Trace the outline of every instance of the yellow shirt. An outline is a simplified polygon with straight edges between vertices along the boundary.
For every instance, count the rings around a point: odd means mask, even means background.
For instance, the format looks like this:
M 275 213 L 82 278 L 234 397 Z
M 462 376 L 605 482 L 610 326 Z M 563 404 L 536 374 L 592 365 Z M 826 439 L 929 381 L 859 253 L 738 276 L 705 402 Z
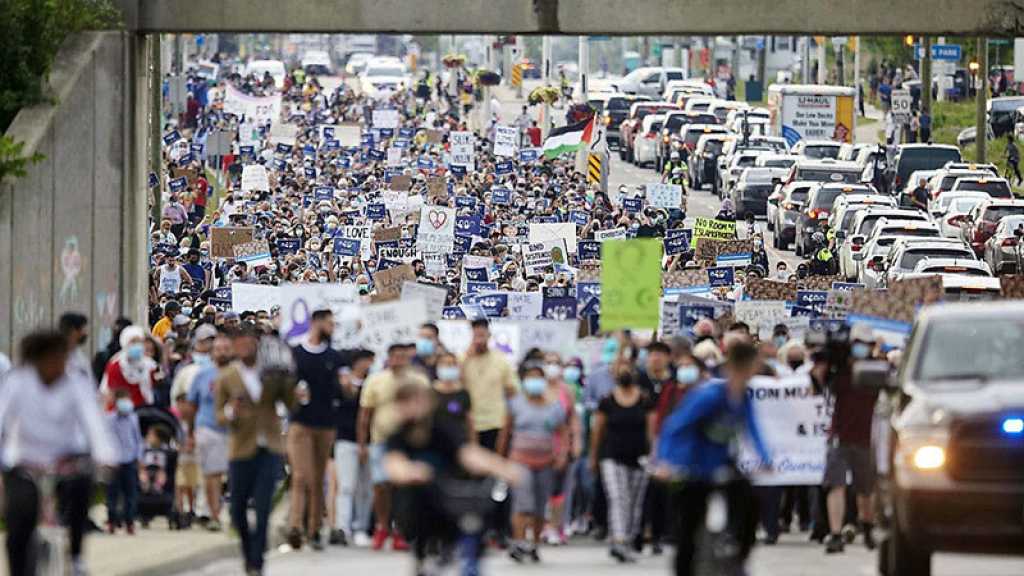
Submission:
M 397 416 L 394 406 L 394 398 L 398 389 L 402 384 L 411 383 L 429 387 L 429 381 L 422 373 L 410 367 L 405 370 L 400 377 L 390 369 L 386 369 L 367 378 L 362 389 L 360 399 L 360 406 L 374 410 L 370 427 L 370 442 L 375 443 L 385 442 L 397 427 Z
M 172 327 L 172 322 L 167 316 L 163 316 L 154 326 L 151 333 L 155 337 L 161 340 L 163 340 L 167 333 L 171 331 Z
M 488 349 L 487 353 L 467 355 L 463 360 L 461 371 L 464 376 L 465 387 L 471 398 L 471 414 L 475 430 L 479 432 L 498 429 L 504 426 L 506 415 L 506 397 L 518 393 L 518 379 L 512 366 L 502 354 Z

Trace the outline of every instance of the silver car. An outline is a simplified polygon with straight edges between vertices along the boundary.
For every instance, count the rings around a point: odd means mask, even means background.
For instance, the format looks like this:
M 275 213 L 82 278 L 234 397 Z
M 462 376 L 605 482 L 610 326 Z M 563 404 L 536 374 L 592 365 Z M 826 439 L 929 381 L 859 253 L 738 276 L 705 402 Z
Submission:
M 814 182 L 801 182 L 797 181 L 779 188 L 777 199 L 769 198 L 769 218 L 770 228 L 774 231 L 773 244 L 776 249 L 788 249 L 790 244 L 795 241 L 796 229 L 796 223 L 806 201 L 811 189 L 818 184 Z
M 984 260 L 996 274 L 1013 274 L 1018 272 L 1018 250 L 1024 234 L 1024 215 L 1010 215 L 1002 218 L 997 225 L 993 234 L 984 244 L 983 255 Z
M 837 241 L 840 242 L 839 255 L 840 273 L 853 282 L 863 271 L 864 258 L 855 257 L 868 247 L 868 242 L 876 225 L 884 219 L 904 221 L 908 220 L 926 222 L 928 217 L 922 212 L 915 210 L 908 210 L 883 207 L 879 208 L 868 208 L 857 211 L 848 230 L 837 230 Z

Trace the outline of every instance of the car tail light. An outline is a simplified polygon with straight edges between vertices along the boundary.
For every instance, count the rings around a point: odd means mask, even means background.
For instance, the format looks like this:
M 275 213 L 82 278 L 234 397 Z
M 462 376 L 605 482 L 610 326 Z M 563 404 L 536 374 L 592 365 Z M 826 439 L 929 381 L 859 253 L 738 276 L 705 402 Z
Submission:
M 1016 238 L 1006 238 L 1002 240 L 1001 245 L 1002 246 L 1006 247 L 1011 246 L 1016 246 L 1018 242 Z
M 956 215 L 948 218 L 947 223 L 952 226 L 960 226 L 964 221 L 964 215 Z
M 664 144 L 668 144 L 670 141 L 670 137 L 666 135 L 667 136 L 663 136 L 662 140 Z
M 861 244 L 851 243 L 851 251 L 854 252 L 858 252 L 862 249 L 863 245 Z
M 874 260 L 869 260 L 867 263 L 867 267 L 872 270 L 876 270 L 877 272 L 877 264 Z
M 610 115 L 606 114 L 604 117 L 604 123 L 606 126 L 611 124 L 611 119 Z
M 782 206 L 787 210 L 795 210 L 798 206 L 792 203 L 786 203 Z

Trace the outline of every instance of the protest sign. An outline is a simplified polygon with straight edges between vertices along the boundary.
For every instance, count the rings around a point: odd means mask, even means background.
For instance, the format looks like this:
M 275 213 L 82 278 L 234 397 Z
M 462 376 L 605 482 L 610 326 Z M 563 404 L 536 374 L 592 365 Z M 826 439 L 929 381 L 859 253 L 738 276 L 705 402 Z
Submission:
M 431 203 L 442 201 L 447 198 L 447 184 L 445 178 L 436 177 L 428 179 L 427 183 L 428 192 L 427 197 Z
M 395 227 L 379 228 L 373 231 L 372 235 L 374 242 L 381 242 L 396 241 L 401 239 L 402 230 L 402 226 L 393 226 Z
M 255 121 L 258 125 L 278 121 L 281 115 L 281 94 L 260 97 L 247 95 L 228 83 L 225 88 L 224 95 L 223 112 L 232 114 L 239 118 L 243 117 L 248 121 Z
M 280 304 L 280 287 L 271 285 L 254 284 L 250 283 L 234 282 L 230 288 L 231 308 L 237 312 L 252 311 L 269 311 Z
M 447 297 L 447 289 L 441 286 L 426 284 L 410 281 L 406 281 L 402 283 L 400 295 L 403 302 L 421 300 L 425 309 L 428 321 L 435 322 L 441 319 L 443 310 Z
M 602 247 L 601 289 L 602 293 L 602 312 L 601 325 L 603 330 L 613 330 L 627 328 L 656 328 L 658 324 L 658 305 L 661 292 L 661 270 L 662 248 L 661 241 L 654 239 L 636 239 L 632 240 L 608 240 Z
M 731 287 L 734 282 L 734 269 L 731 267 L 714 267 L 706 269 L 708 276 L 710 285 L 713 287 Z
M 359 310 L 359 296 L 355 284 L 321 283 L 310 284 L 287 284 L 280 287 L 279 293 L 281 316 L 280 334 L 290 344 L 297 344 L 309 330 L 312 313 L 317 310 L 327 309 L 333 312 L 337 326 L 332 337 L 332 346 L 340 349 L 358 346 Z
M 538 318 L 541 314 L 543 298 L 542 294 L 538 292 L 510 292 L 507 294 L 506 311 L 506 317 L 510 319 L 531 320 Z
M 334 127 L 335 139 L 337 139 L 342 147 L 349 148 L 355 148 L 360 146 L 361 142 L 362 129 L 361 125 L 355 124 L 339 124 Z
M 737 465 L 741 471 L 751 476 L 754 485 L 771 486 L 819 485 L 823 479 L 830 417 L 824 396 L 815 395 L 807 374 L 782 378 L 755 376 L 748 385 L 748 396 L 753 404 L 752 410 L 757 416 L 761 436 L 772 457 L 771 468 L 766 470 L 748 438 L 741 442 Z
M 268 135 L 269 142 L 273 145 L 284 144 L 290 147 L 295 146 L 297 137 L 300 130 L 300 126 L 295 124 L 283 123 L 273 123 Z
M 646 196 L 648 204 L 654 207 L 670 209 L 673 208 L 679 208 L 682 202 L 682 187 L 678 185 L 657 183 L 648 183 L 646 186 Z
M 454 131 L 449 134 L 450 154 L 450 160 L 449 164 L 452 166 L 462 166 L 469 170 L 473 169 L 475 154 L 475 135 L 469 131 Z
M 393 129 L 397 128 L 400 122 L 400 115 L 399 110 L 391 108 L 379 108 L 373 110 L 371 118 L 373 128 L 382 129 Z
M 531 244 L 536 243 L 562 240 L 570 253 L 575 253 L 577 244 L 576 235 L 576 226 L 572 223 L 530 223 L 529 228 L 529 241 Z
M 389 167 L 399 167 L 403 165 L 402 150 L 394 146 L 390 146 L 386 152 L 386 165 Z
M 412 180 L 411 176 L 402 174 L 404 175 L 397 175 L 392 177 L 389 185 L 392 191 L 407 191 L 411 188 Z
M 829 295 L 828 291 L 802 290 L 798 290 L 796 296 L 795 302 L 797 306 L 809 308 L 813 309 L 819 313 L 824 311 Z
M 356 239 L 340 237 L 335 237 L 333 240 L 333 254 L 340 256 L 355 257 L 360 256 L 362 240 Z
M 253 227 L 215 227 L 210 229 L 210 255 L 214 258 L 234 258 L 234 246 L 238 244 L 242 244 L 253 241 Z
M 566 320 L 576 318 L 577 304 L 575 297 L 571 296 L 549 297 L 544 296 L 542 300 L 542 305 L 541 318 L 549 320 Z
M 729 265 L 745 266 L 749 265 L 751 255 L 754 251 L 754 247 L 752 241 L 747 239 L 734 239 L 724 240 L 705 238 L 697 238 L 694 244 L 695 248 L 694 258 L 699 261 L 714 265 L 720 257 L 727 255 L 746 255 L 746 262 L 738 262 Z
M 296 254 L 301 247 L 303 241 L 299 238 L 277 238 L 276 243 L 279 254 Z
M 266 266 L 272 263 L 273 261 L 268 244 L 266 240 L 256 240 L 250 242 L 235 244 L 233 248 L 235 262 L 244 263 L 251 269 L 260 266 Z
M 594 236 L 595 240 L 602 243 L 611 240 L 619 240 L 626 239 L 627 232 L 625 227 L 621 227 L 604 230 L 594 230 Z
M 374 352 L 379 362 L 386 358 L 388 347 L 395 343 L 410 343 L 415 342 L 420 326 L 428 321 L 426 308 L 418 301 L 395 300 L 391 302 L 375 303 L 361 307 L 361 320 L 360 341 L 362 346 Z
M 638 197 L 636 198 L 622 198 L 621 203 L 623 210 L 630 213 L 634 214 L 638 213 L 642 210 L 643 206 L 643 199 Z
M 567 258 L 564 240 L 551 240 L 545 242 L 531 243 L 524 248 L 524 264 L 527 276 L 539 276 L 554 270 L 554 264 L 567 265 Z
M 696 217 L 694 220 L 691 247 L 696 248 L 698 238 L 708 238 L 720 240 L 734 239 L 736 236 L 736 223 L 732 221 L 719 220 L 701 217 Z
M 418 256 L 417 250 L 413 247 L 404 247 L 400 246 L 384 247 L 383 246 L 378 249 L 378 255 L 380 259 L 403 263 L 411 264 Z
M 449 253 L 453 250 L 455 231 L 456 209 L 438 206 L 430 206 L 424 205 L 421 209 L 417 240 L 417 248 L 423 252 L 434 252 Z
M 241 188 L 243 192 L 256 191 L 269 191 L 270 187 L 268 174 L 266 169 L 263 165 L 255 164 L 251 164 L 243 167 L 241 179 Z
M 589 261 L 600 261 L 600 243 L 596 241 L 579 241 L 577 244 L 577 257 L 580 262 Z
M 373 298 L 373 302 L 382 302 L 400 298 L 403 282 L 415 282 L 416 277 L 413 268 L 410 264 L 403 264 L 387 270 L 378 270 L 373 278 L 376 292 Z
M 663 275 L 663 288 L 682 288 L 696 286 L 710 286 L 708 274 L 705 269 L 685 269 L 681 270 L 675 270 L 668 272 Z
M 754 330 L 759 328 L 763 325 L 771 326 L 790 316 L 785 301 L 777 300 L 766 300 L 754 301 L 737 301 L 734 306 L 734 316 L 737 321 L 744 322 Z
M 435 130 L 431 129 L 426 131 L 427 139 L 427 144 L 441 144 L 443 141 L 443 132 L 440 130 Z
M 497 125 L 493 128 L 495 132 L 493 152 L 495 156 L 502 157 L 513 157 L 516 155 L 518 139 L 518 129 L 513 126 Z
M 745 287 L 745 295 L 752 300 L 780 300 L 793 302 L 796 298 L 797 286 L 795 282 L 785 282 L 756 278 L 751 277 L 747 279 Z

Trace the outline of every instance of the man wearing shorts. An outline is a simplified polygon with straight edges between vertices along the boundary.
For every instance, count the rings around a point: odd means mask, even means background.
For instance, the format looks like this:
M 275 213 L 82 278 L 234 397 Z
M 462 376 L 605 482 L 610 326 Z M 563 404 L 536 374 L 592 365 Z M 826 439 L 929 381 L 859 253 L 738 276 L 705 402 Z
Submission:
M 211 333 L 216 335 L 212 351 L 213 365 L 208 366 L 197 374 L 189 391 L 188 400 L 194 408 L 194 424 L 191 428 L 194 433 L 195 454 L 201 472 L 211 519 L 207 526 L 209 531 L 217 531 L 221 529 L 220 519 L 222 487 L 228 469 L 227 442 L 226 430 L 217 423 L 215 407 L 215 391 L 214 384 L 220 369 L 230 364 L 233 358 L 233 350 L 231 340 L 223 334 L 217 335 L 215 329 L 208 323 L 197 328 L 197 335 Z

